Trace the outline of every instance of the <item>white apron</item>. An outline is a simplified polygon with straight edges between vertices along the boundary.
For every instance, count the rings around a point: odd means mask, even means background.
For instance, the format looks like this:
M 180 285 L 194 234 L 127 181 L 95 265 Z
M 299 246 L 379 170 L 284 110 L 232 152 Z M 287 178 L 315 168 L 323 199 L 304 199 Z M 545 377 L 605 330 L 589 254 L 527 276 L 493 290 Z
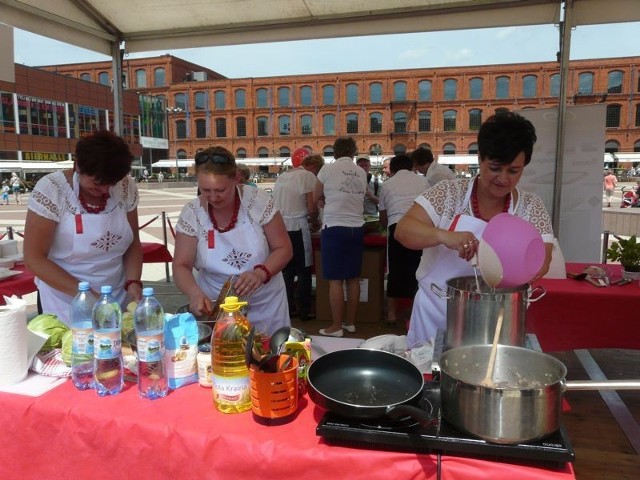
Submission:
M 125 278 L 123 263 L 123 256 L 133 241 L 133 234 L 125 212 L 117 206 L 107 213 L 93 214 L 78 214 L 81 210 L 77 195 L 77 183 L 74 175 L 74 182 L 76 215 L 66 215 L 58 225 L 54 241 L 49 253 L 49 258 L 80 281 L 88 281 L 93 290 L 99 291 L 101 286 L 110 284 L 113 288 L 113 295 L 122 306 L 126 298 L 126 293 L 123 289 Z M 52 313 L 69 326 L 70 323 L 70 304 L 73 297 L 54 289 L 40 279 L 36 280 L 44 313 Z
M 217 297 L 224 283 L 229 276 L 252 270 L 255 265 L 264 263 L 269 254 L 269 247 L 262 228 L 258 225 L 254 227 L 240 207 L 238 224 L 228 232 L 222 233 L 215 231 L 209 219 L 208 242 L 198 241 L 198 257 L 206 259 L 205 267 L 199 271 L 196 281 L 205 294 L 214 301 Z M 283 275 L 279 273 L 274 275 L 268 283 L 263 285 L 247 299 L 248 303 L 247 317 L 252 326 L 256 326 L 256 331 L 270 335 L 281 326 L 290 326 L 289 312 Z M 210 269 L 215 267 L 215 272 Z
M 431 291 L 432 282 L 446 291 L 447 287 L 446 283 L 448 279 L 475 274 L 471 262 L 461 258 L 456 250 L 452 250 L 442 245 L 424 249 L 420 265 L 416 274 L 419 284 L 419 288 L 415 296 L 407 339 L 407 343 L 410 347 L 418 342 L 427 341 L 435 337 L 438 329 L 446 329 L 446 317 L 447 301 Z M 448 224 L 437 225 L 440 228 L 449 229 L 453 231 L 471 231 L 479 240 L 488 222 L 469 215 L 459 215 L 457 221 L 449 220 Z M 464 206 L 469 204 L 473 182 L 469 183 L 465 197 Z M 510 214 L 513 203 L 513 198 L 509 207 Z

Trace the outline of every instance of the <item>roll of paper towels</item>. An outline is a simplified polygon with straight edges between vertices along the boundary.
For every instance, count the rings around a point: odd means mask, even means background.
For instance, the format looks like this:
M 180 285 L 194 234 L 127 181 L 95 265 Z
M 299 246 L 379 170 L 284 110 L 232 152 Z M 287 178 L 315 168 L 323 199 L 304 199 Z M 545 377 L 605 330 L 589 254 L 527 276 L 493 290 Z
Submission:
M 28 373 L 28 337 L 26 315 L 26 302 L 23 300 L 14 300 L 11 304 L 0 306 L 0 325 L 2 325 L 2 332 L 0 335 L 0 386 L 11 385 L 19 382 L 25 379 Z

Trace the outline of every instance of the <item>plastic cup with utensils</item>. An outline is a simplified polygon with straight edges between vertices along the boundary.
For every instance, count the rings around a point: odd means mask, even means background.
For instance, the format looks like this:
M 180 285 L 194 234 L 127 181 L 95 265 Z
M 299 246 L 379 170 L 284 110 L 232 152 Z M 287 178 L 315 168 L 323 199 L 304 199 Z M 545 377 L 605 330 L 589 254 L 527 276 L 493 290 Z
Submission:
M 478 248 L 478 265 L 483 278 L 490 287 L 511 288 L 528 283 L 540 271 L 545 259 L 545 247 L 541 236 L 537 229 L 528 221 L 507 213 L 501 213 L 492 218 L 484 229 Z
M 250 389 L 252 409 L 255 420 L 259 423 L 267 425 L 278 425 L 287 423 L 294 418 L 298 408 L 298 362 L 296 358 L 289 355 L 283 354 L 278 357 L 278 370 L 273 373 L 261 371 L 254 364 L 249 368 L 250 380 Z

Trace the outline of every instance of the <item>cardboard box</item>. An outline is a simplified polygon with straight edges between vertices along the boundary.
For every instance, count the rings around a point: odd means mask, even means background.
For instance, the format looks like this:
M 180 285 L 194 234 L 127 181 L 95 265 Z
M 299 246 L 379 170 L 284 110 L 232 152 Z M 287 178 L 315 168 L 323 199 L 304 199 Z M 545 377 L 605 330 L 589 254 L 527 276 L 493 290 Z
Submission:
M 378 323 L 383 321 L 384 309 L 384 283 L 386 252 L 386 247 L 364 247 L 363 260 L 360 283 L 360 298 L 356 318 L 356 323 L 362 322 L 367 323 Z M 322 277 L 322 270 L 321 251 L 316 249 L 314 258 L 316 275 L 316 315 L 318 319 L 331 322 L 331 313 L 329 301 L 329 282 Z M 345 314 L 346 312 L 346 300 L 345 302 Z

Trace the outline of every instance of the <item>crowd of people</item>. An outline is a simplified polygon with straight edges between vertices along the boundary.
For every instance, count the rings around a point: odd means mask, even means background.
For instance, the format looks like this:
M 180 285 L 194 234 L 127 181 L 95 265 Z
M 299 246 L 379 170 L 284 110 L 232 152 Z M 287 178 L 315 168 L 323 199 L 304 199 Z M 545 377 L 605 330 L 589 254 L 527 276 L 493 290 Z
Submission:
M 195 166 L 198 194 L 184 206 L 177 221 L 173 267 L 174 283 L 188 298 L 190 311 L 197 316 L 210 315 L 222 286 L 233 275 L 233 291 L 250 302 L 248 317 L 257 330 L 268 336 L 295 316 L 304 321 L 315 317 L 312 296 L 312 232 L 319 232 L 323 278 L 328 281 L 331 323 L 318 331 L 322 335 L 338 337 L 355 332 L 363 257 L 365 216 L 378 216 L 387 233 L 387 324 L 398 322 L 398 303 L 410 304 L 409 343 L 428 340 L 445 324 L 445 301 L 432 293 L 429 284 L 472 273 L 470 259 L 476 254 L 482 230 L 493 216 L 506 211 L 534 223 L 547 245 L 547 258 L 536 278 L 543 276 L 550 266 L 553 238 L 550 218 L 540 198 L 516 187 L 525 167 L 530 163 L 536 136 L 532 123 L 515 113 L 495 115 L 482 124 L 478 134 L 479 174 L 471 178 L 459 178 L 448 168 L 435 162 L 430 150 L 423 148 L 385 160 L 383 165 L 384 181 L 370 172 L 370 158 L 358 155 L 356 142 L 350 137 L 337 138 L 333 146 L 335 161 L 324 165 L 323 156 L 299 148 L 292 156 L 293 168 L 279 175 L 272 193 L 255 186 L 245 168 L 237 164 L 232 153 L 221 147 L 212 147 L 195 154 Z M 48 174 L 37 183 L 29 200 L 24 245 L 26 266 L 37 276 L 39 309 L 68 322 L 68 306 L 80 280 L 89 281 L 95 296 L 101 285 L 111 284 L 121 304 L 141 297 L 142 250 L 138 233 L 138 186 L 129 175 L 132 157 L 125 142 L 113 133 L 100 131 L 78 141 L 74 169 Z

